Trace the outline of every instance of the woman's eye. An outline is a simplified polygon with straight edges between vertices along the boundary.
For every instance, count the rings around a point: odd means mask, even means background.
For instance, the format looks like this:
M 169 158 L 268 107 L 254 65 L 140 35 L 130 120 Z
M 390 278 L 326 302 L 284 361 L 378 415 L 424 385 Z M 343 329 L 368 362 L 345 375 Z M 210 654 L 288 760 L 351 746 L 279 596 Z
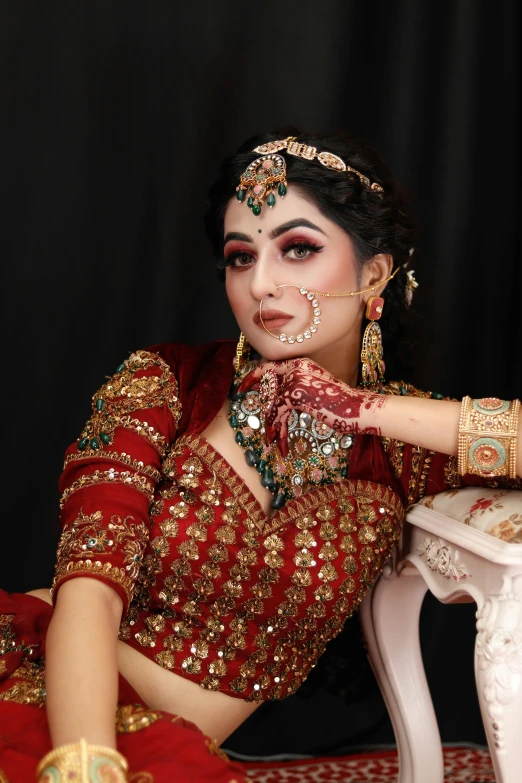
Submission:
M 252 262 L 252 257 L 247 253 L 237 253 L 235 254 L 231 254 L 226 260 L 226 265 L 238 268 L 239 267 L 243 267 L 248 265 Z
M 300 261 L 308 259 L 313 254 L 319 252 L 322 248 L 303 243 L 292 245 L 285 249 L 284 253 L 285 257 L 294 260 Z

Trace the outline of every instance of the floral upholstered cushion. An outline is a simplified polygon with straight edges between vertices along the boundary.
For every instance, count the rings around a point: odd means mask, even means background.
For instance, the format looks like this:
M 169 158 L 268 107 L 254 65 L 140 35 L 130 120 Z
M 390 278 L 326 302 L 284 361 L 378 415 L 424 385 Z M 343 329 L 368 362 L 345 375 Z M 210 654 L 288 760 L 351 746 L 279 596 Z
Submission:
M 502 489 L 492 489 L 481 487 L 470 487 L 446 491 L 433 495 L 427 495 L 417 504 L 436 511 L 508 543 L 522 543 L 522 491 Z

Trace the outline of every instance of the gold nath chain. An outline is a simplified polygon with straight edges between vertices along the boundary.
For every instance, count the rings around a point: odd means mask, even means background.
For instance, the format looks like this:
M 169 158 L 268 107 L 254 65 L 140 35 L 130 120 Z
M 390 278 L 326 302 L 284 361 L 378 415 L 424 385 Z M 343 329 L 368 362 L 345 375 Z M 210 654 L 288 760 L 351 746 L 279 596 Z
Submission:
M 324 293 L 319 292 L 315 292 L 315 296 L 334 297 L 352 297 L 369 291 L 373 291 L 388 282 L 395 277 L 400 268 L 401 267 L 397 267 L 391 275 L 387 278 L 370 287 L 358 291 L 340 294 Z

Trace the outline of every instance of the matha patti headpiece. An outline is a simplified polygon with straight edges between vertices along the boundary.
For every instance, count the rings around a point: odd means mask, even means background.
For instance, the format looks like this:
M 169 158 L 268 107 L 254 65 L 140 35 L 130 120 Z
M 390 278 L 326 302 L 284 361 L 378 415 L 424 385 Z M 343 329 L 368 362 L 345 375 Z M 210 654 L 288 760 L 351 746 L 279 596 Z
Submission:
M 239 185 L 236 189 L 236 198 L 241 202 L 247 199 L 247 205 L 251 208 L 254 215 L 260 215 L 264 198 L 269 207 L 273 207 L 275 203 L 275 192 L 276 186 L 279 197 L 284 197 L 287 191 L 286 170 L 286 164 L 284 158 L 278 153 L 283 150 L 292 155 L 310 161 L 317 160 L 326 168 L 341 172 L 347 172 L 356 175 L 363 186 L 378 194 L 383 194 L 383 187 L 347 164 L 337 155 L 327 152 L 318 153 L 316 148 L 296 141 L 296 137 L 290 136 L 285 139 L 266 143 L 256 147 L 253 152 L 262 155 L 252 162 L 241 176 Z

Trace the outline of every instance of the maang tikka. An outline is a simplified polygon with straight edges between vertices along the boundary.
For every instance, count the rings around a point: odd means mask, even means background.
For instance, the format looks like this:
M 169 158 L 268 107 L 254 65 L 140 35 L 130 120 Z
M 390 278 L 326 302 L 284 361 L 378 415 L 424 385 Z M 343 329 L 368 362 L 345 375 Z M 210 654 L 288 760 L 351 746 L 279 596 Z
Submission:
M 291 136 L 284 139 L 270 142 L 254 147 L 253 152 L 262 156 L 252 162 L 241 176 L 239 184 L 236 189 L 236 196 L 238 201 L 243 202 L 245 198 L 254 215 L 260 215 L 264 199 L 270 208 L 276 204 L 275 190 L 283 198 L 287 193 L 286 164 L 281 152 L 309 161 L 316 161 L 326 168 L 356 176 L 362 186 L 382 197 L 384 191 L 382 186 L 376 182 L 372 182 L 368 177 L 344 162 L 339 156 L 326 151 L 318 152 L 316 147 L 295 141 L 296 137 Z
M 275 203 L 274 191 L 276 187 L 279 196 L 284 197 L 287 191 L 286 172 L 286 164 L 281 155 L 274 154 L 260 157 L 253 161 L 242 175 L 236 191 L 237 200 L 241 202 L 247 197 L 247 205 L 251 208 L 254 215 L 258 216 L 261 212 L 262 203 L 264 198 L 269 207 L 273 207 Z

